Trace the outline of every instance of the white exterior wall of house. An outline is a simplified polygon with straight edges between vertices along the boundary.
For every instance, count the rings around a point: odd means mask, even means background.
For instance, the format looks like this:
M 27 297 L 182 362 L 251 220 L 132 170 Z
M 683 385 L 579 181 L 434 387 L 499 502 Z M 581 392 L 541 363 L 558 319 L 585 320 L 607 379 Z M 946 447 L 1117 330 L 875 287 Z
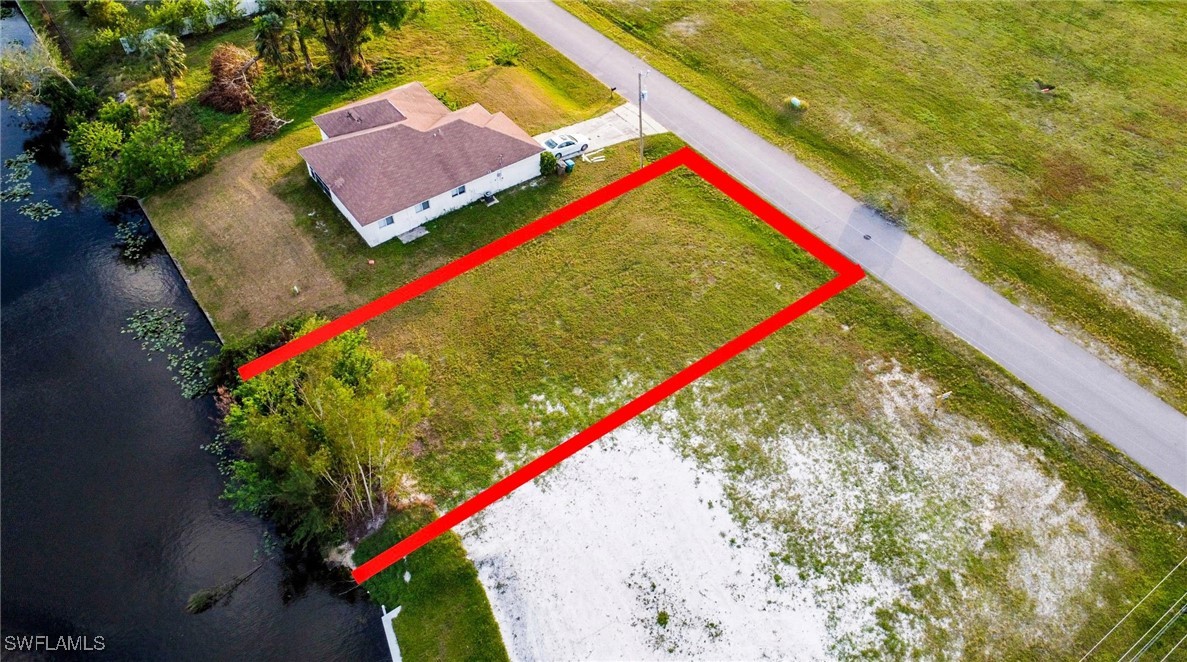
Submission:
M 465 184 L 465 192 L 454 196 L 452 189 L 429 199 L 430 206 L 427 210 L 417 211 L 417 205 L 392 213 L 393 223 L 381 227 L 382 218 L 362 226 L 333 193 L 328 192 L 334 204 L 370 247 L 374 247 L 440 216 L 476 201 L 488 193 L 496 193 L 534 178 L 540 175 L 539 154 L 536 154 Z M 314 171 L 306 164 L 312 178 Z

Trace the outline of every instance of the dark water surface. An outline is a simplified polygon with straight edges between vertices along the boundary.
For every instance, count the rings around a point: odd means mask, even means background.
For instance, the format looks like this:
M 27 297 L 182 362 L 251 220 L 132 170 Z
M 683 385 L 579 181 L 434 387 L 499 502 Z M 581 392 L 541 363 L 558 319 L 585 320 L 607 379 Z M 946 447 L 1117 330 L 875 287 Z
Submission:
M 27 130 L 5 105 L 0 108 L 0 141 L 5 160 L 34 145 L 38 148 L 30 201 L 46 200 L 64 212 L 58 217 L 37 223 L 17 213 L 20 202 L 0 207 L 0 354 L 0 451 L 0 625 L 3 635 L 103 636 L 105 657 L 116 659 L 331 659 L 374 660 L 388 657 L 376 606 L 349 590 L 354 583 L 331 580 L 318 564 L 273 558 L 225 604 L 198 616 L 182 610 L 190 593 L 255 568 L 265 523 L 234 512 L 217 498 L 223 486 L 213 457 L 200 448 L 215 434 L 212 399 L 184 400 L 159 354 L 152 362 L 131 336 L 119 333 L 127 317 L 136 309 L 169 306 L 187 313 L 190 345 L 216 339 L 168 256 L 160 248 L 135 266 L 122 260 L 113 244 L 115 218 L 79 199 L 77 180 L 66 170 L 57 141 Z M 0 22 L 3 41 L 30 37 L 20 14 Z M 0 646 L 3 659 L 53 659 L 53 654 L 14 653 Z

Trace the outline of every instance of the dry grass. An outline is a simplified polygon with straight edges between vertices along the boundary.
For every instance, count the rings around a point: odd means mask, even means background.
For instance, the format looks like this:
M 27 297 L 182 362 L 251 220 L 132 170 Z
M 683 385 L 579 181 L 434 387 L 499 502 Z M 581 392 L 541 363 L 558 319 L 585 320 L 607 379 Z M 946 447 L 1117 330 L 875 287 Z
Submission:
M 169 249 L 185 249 L 175 253 L 183 262 L 193 293 L 223 331 L 241 332 L 274 323 L 299 311 L 318 311 L 341 303 L 346 297 L 346 288 L 321 259 L 311 237 L 297 230 L 294 224 L 295 211 L 271 189 L 272 170 L 262 160 L 268 145 L 258 145 L 234 154 L 219 162 L 209 174 L 176 187 L 165 196 L 153 196 L 144 202 L 150 217 L 168 222 L 157 224 Z M 220 277 L 219 274 L 240 274 L 246 277 Z
M 519 67 L 490 67 L 456 77 L 442 88 L 459 106 L 480 103 L 492 112 L 502 111 L 529 133 L 533 135 L 588 118 L 591 113 L 589 108 L 548 90 L 545 82 L 531 72 Z M 611 111 L 620 101 L 607 92 L 605 103 L 595 109 L 594 113 Z

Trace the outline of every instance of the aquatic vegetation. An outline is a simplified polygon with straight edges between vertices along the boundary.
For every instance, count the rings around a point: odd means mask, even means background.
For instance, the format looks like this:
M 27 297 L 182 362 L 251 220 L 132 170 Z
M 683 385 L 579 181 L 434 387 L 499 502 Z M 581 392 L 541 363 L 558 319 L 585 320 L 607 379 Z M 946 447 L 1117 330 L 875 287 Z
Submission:
M 0 201 L 7 202 L 17 202 L 30 198 L 33 192 L 28 180 L 32 173 L 33 150 L 26 150 L 19 155 L 4 161 L 5 174 L 4 179 L 5 188 L 0 193 Z M 30 218 L 35 221 L 40 221 L 59 216 L 61 211 L 47 202 L 43 201 L 25 203 L 18 210 L 21 214 Z
M 171 308 L 140 309 L 131 315 L 121 333 L 131 334 L 141 342 L 142 349 L 149 352 L 161 352 L 166 354 L 168 370 L 172 373 L 172 380 L 178 384 L 184 397 L 191 399 L 204 395 L 209 389 L 209 381 L 206 377 L 204 368 L 209 356 L 208 350 L 202 346 L 186 348 L 184 340 L 185 328 L 185 314 Z
M 136 261 L 143 257 L 147 245 L 152 236 L 146 230 L 146 226 L 140 219 L 124 220 L 118 224 L 116 230 L 116 238 L 123 257 L 132 261 Z
M 43 201 L 28 203 L 20 207 L 18 211 L 22 214 L 37 222 L 59 216 L 61 211 L 47 202 Z

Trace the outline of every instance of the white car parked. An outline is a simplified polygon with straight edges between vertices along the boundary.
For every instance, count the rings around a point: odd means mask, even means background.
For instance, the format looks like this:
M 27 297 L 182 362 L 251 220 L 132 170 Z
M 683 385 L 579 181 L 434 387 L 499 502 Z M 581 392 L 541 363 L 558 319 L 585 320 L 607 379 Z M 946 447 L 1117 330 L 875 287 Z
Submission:
M 559 159 L 564 159 L 585 152 L 589 147 L 589 139 L 581 134 L 559 134 L 546 139 L 542 141 L 544 147 L 551 152 Z

